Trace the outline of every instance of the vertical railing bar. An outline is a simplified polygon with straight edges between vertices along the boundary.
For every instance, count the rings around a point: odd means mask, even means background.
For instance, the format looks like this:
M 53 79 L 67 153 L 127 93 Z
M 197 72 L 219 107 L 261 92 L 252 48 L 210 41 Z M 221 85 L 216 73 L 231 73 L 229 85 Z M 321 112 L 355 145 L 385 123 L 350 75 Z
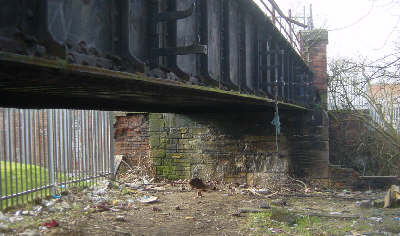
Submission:
M 34 175 L 35 177 L 35 194 L 33 195 L 35 199 L 38 197 L 38 193 L 37 191 L 38 187 L 37 170 L 38 165 L 37 160 L 37 148 L 36 150 L 37 142 L 37 135 L 36 122 L 37 122 L 36 118 L 37 110 L 33 110 L 32 115 L 32 127 L 33 135 L 32 143 L 33 157 L 32 162 L 34 163 L 35 169 Z
M 42 136 L 41 133 L 41 113 L 43 114 L 43 112 L 44 111 L 40 110 L 36 112 L 37 118 L 37 122 L 36 120 L 38 127 L 38 139 L 39 143 L 38 147 L 39 161 L 39 184 L 41 188 L 42 186 L 42 168 L 43 170 L 42 161 L 42 142 L 44 130 L 42 128 Z M 41 190 L 40 192 L 40 196 L 42 199 L 43 195 L 43 190 Z M 42 118 L 43 120 L 43 115 Z
M 77 141 L 78 134 L 77 136 L 76 118 L 76 110 L 72 110 L 73 126 L 73 144 L 74 156 L 72 164 L 73 168 L 74 178 L 75 181 L 77 177 L 77 170 L 76 165 L 78 157 L 79 159 L 78 152 L 79 154 L 78 149 L 79 147 Z
M 86 151 L 85 149 L 86 157 L 85 162 L 86 166 L 85 173 L 85 179 L 88 178 L 90 171 L 89 173 L 90 167 L 90 151 L 89 134 L 89 120 L 88 122 L 89 114 L 90 114 L 89 111 L 85 111 L 85 141 Z M 87 185 L 87 181 L 85 181 L 86 186 Z
M 65 109 L 64 112 L 64 129 L 65 135 L 64 140 L 65 138 L 64 147 L 65 154 L 64 157 L 64 176 L 65 174 L 66 183 L 68 183 L 70 181 L 70 177 L 69 172 L 70 171 L 69 164 L 69 159 L 71 158 L 70 143 L 71 134 L 69 133 L 70 129 L 69 114 L 70 110 Z M 67 186 L 68 188 L 69 184 L 65 184 L 66 188 Z
M 73 138 L 74 140 L 73 131 L 73 127 L 72 114 L 73 110 L 68 110 L 67 121 L 68 119 L 68 149 L 69 155 L 67 159 L 68 173 L 69 178 L 68 182 L 69 181 L 73 180 L 73 176 L 72 161 L 74 156 L 73 147 Z M 72 185 L 72 184 L 73 183 L 69 184 Z
M 60 172 L 63 174 L 61 175 L 62 181 L 62 186 L 65 188 L 68 186 L 66 185 L 67 179 L 65 163 L 65 158 L 66 154 L 65 145 L 65 109 L 60 109 L 60 115 L 59 119 L 60 129 L 60 153 L 61 151 L 60 159 L 60 163 L 62 163 L 60 167 Z
M 71 179 L 73 180 L 74 179 L 72 162 L 74 157 L 74 152 L 73 147 L 74 137 L 73 130 L 74 132 L 73 125 L 72 114 L 73 110 L 69 110 L 68 115 L 68 120 L 69 126 L 68 124 L 69 132 L 69 149 L 70 155 L 68 159 L 68 167 L 69 169 L 68 174 L 70 178 Z
M 94 138 L 95 146 L 95 175 L 93 176 L 97 176 L 98 175 L 99 167 L 99 142 L 98 125 L 98 111 L 94 111 L 94 118 L 95 126 L 94 130 L 95 140 Z M 98 179 L 98 178 L 95 178 L 95 182 L 97 185 Z
M 44 186 L 48 185 L 48 175 L 46 179 L 46 168 L 47 170 L 47 176 L 49 173 L 48 168 L 48 151 L 47 138 L 48 132 L 47 128 L 48 114 L 47 110 L 41 110 L 41 116 L 42 138 L 41 136 L 42 142 L 42 154 L 41 161 L 43 164 L 43 168 L 41 169 L 42 181 L 42 186 Z M 50 192 L 47 188 L 44 192 L 42 192 L 45 196 Z
M 3 197 L 3 193 L 4 195 L 2 188 L 3 188 L 2 181 L 3 181 L 2 174 L 4 171 L 2 168 L 3 164 L 2 163 L 4 159 L 5 161 L 5 148 L 4 135 L 1 135 L 1 134 L 5 132 L 4 125 L 5 121 L 6 120 L 2 119 L 1 120 L 3 124 L 2 131 L 0 128 L 0 130 L 2 133 L 0 132 L 0 151 L 3 150 L 0 154 L 0 192 L 0 197 Z M 0 108 L 0 118 L 2 118 L 5 109 L 4 108 Z M 0 200 L 0 211 L 4 210 L 3 209 L 3 200 Z
M 99 111 L 99 116 L 100 140 L 100 153 L 101 163 L 100 161 L 101 167 L 101 173 L 103 176 L 105 172 L 104 169 L 104 144 L 104 140 L 103 123 L 103 111 L 101 111 L 100 113 Z
M 15 176 L 16 174 L 15 183 L 14 181 L 15 186 L 14 185 L 11 191 L 11 194 L 17 193 L 17 191 L 18 183 L 17 185 L 18 177 L 17 179 L 18 173 L 18 166 L 16 162 L 17 156 L 16 148 L 17 144 L 16 140 L 17 138 L 17 132 L 16 113 L 16 109 L 12 109 L 12 114 L 11 112 L 12 117 L 12 121 L 13 123 L 11 128 L 12 130 L 11 134 L 12 134 L 11 144 L 12 152 L 11 158 L 12 158 L 10 162 L 12 169 L 12 165 L 14 165 L 14 169 L 16 173 Z M 18 205 L 18 199 L 15 199 L 16 204 Z M 11 181 L 12 183 L 12 179 L 13 175 L 11 175 Z M 15 187 L 15 191 L 14 188 L 14 186 Z
M 95 175 L 95 144 L 93 139 L 95 138 L 94 129 L 95 129 L 94 120 L 95 120 L 94 116 L 94 112 L 92 109 L 91 114 L 92 114 L 91 119 L 91 135 L 92 139 L 91 137 L 92 149 L 92 177 L 96 176 Z M 95 179 L 94 181 L 96 181 Z
M 8 111 L 8 133 L 8 149 L 9 159 L 10 177 L 10 195 L 14 194 L 13 193 L 13 183 L 12 179 L 13 175 L 12 170 L 12 165 L 13 149 L 12 144 L 13 146 L 12 139 L 13 141 L 12 135 L 13 137 L 14 128 L 12 125 L 12 115 L 13 109 L 7 109 Z M 11 206 L 14 205 L 14 198 L 11 198 Z
M 31 179 L 30 184 L 30 190 L 33 190 L 33 174 L 32 170 L 33 166 L 32 159 L 33 150 L 32 145 L 32 126 L 33 128 L 32 121 L 32 111 L 30 108 L 28 111 L 27 124 L 28 122 L 28 145 L 29 161 L 30 179 Z M 33 200 L 34 193 L 30 193 L 30 201 L 34 201 Z
M 104 173 L 108 172 L 107 169 L 107 157 L 108 159 L 107 152 L 107 135 L 108 135 L 106 131 L 106 123 L 107 115 L 106 117 L 107 112 L 105 111 L 102 112 L 103 116 L 103 123 L 102 127 L 103 131 L 103 164 L 103 171 Z
M 22 178 L 23 178 L 22 158 L 22 132 L 21 111 L 22 110 L 18 109 L 17 110 L 16 118 L 18 114 L 18 124 L 19 128 L 15 130 L 18 130 L 18 138 L 16 134 L 15 137 L 15 148 L 16 158 L 18 158 L 19 166 L 20 170 L 19 170 L 21 182 L 18 185 L 18 174 L 16 177 L 16 193 L 18 193 L 19 186 L 23 192 L 23 182 Z M 17 139 L 19 139 L 18 145 L 19 147 L 18 153 L 17 150 Z M 18 173 L 18 166 L 16 161 L 16 170 Z M 24 202 L 24 196 L 21 197 L 22 203 Z M 17 204 L 18 206 L 19 198 L 19 197 L 17 197 Z
M 114 132 L 113 119 L 114 115 L 113 112 L 108 112 L 108 124 L 109 136 L 108 134 L 109 140 L 109 153 L 110 167 L 111 179 L 114 180 L 115 180 L 115 176 L 116 177 L 114 173 L 115 173 L 114 156 Z
M 98 136 L 98 169 L 97 176 L 101 175 L 102 169 L 101 164 L 102 166 L 102 159 L 101 161 L 102 153 L 102 144 L 101 121 L 101 111 L 98 111 L 97 114 L 98 128 L 97 132 Z
M 58 116 L 57 122 L 58 128 L 58 137 L 57 135 L 58 143 L 58 153 L 59 153 L 58 157 L 58 161 L 59 165 L 58 164 L 59 179 L 59 183 L 58 181 L 60 191 L 62 191 L 63 185 L 65 188 L 65 175 L 66 177 L 64 170 L 65 163 L 63 161 L 64 152 L 63 147 L 63 132 L 64 134 L 63 125 L 63 109 L 59 109 L 57 110 Z
M 62 150 L 63 156 L 62 154 L 63 170 L 63 174 L 64 172 L 63 179 L 63 184 L 66 188 L 67 186 L 68 179 L 66 161 L 68 157 L 68 152 L 66 147 L 68 138 L 68 134 L 66 126 L 67 121 L 66 119 L 67 115 L 66 115 L 68 111 L 65 109 L 63 109 L 62 112 L 62 140 L 63 138 L 62 145 Z
M 70 110 L 68 114 L 69 114 L 70 126 L 70 136 L 71 134 L 70 142 L 70 146 L 71 156 L 68 162 L 70 167 L 70 173 L 72 180 L 75 180 L 75 171 L 74 167 L 75 153 L 75 125 L 74 116 L 73 114 L 74 110 Z M 73 185 L 73 183 L 70 184 Z
M 108 157 L 108 135 L 109 135 L 107 131 L 107 117 L 108 114 L 109 113 L 105 112 L 103 114 L 103 120 L 104 138 L 104 163 L 105 173 L 107 173 L 109 172 Z M 109 176 L 106 177 L 109 178 Z
M 83 134 L 84 130 L 83 125 L 83 110 L 80 110 L 79 113 L 80 123 L 79 121 L 80 132 L 79 136 L 80 148 L 80 161 L 79 159 L 80 166 L 79 173 L 80 180 L 82 180 L 84 175 L 84 167 L 83 163 L 84 157 L 84 145 Z M 78 184 L 80 186 L 82 186 L 82 181 L 79 181 Z
M 61 116 L 61 109 L 57 109 L 56 112 L 56 122 L 55 122 L 57 126 L 57 134 L 56 138 L 57 142 L 56 149 L 57 147 L 56 153 L 57 151 L 57 168 L 56 172 L 57 176 L 57 188 L 55 189 L 60 189 L 62 181 L 63 181 L 63 176 L 64 174 L 65 177 L 65 173 L 63 174 L 62 171 L 62 161 L 61 154 L 62 156 L 61 147 L 61 139 L 62 141 L 61 133 L 62 129 Z
M 99 154 L 99 149 L 98 136 L 99 138 L 98 131 L 98 112 L 96 111 L 94 111 L 94 148 L 95 156 L 94 154 L 95 160 L 94 158 L 95 162 L 94 164 L 95 168 L 94 176 L 97 176 L 98 174 L 98 168 L 99 160 L 98 162 Z M 97 185 L 98 178 L 95 178 L 95 182 Z
M 3 140 L 4 146 L 3 150 L 4 156 L 4 176 L 5 182 L 4 180 L 5 185 L 5 196 L 8 196 L 8 189 L 7 168 L 7 162 L 8 152 L 7 147 L 9 146 L 8 143 L 8 135 L 9 127 L 7 127 L 8 119 L 6 123 L 6 111 L 7 113 L 9 109 L 8 108 L 4 108 L 3 111 L 2 116 L 3 114 Z M 8 197 L 6 200 L 6 208 L 8 208 Z M 1 206 L 3 206 L 3 201 L 1 201 Z M 0 175 L 3 170 L 1 167 L 0 172 L 1 170 Z M 4 193 L 2 193 L 2 197 L 3 195 Z M 7 135 L 6 133 L 7 131 Z
M 66 145 L 66 150 L 67 156 L 65 161 L 67 182 L 69 182 L 71 179 L 70 170 L 71 172 L 70 164 L 69 164 L 71 159 L 72 159 L 71 140 L 72 139 L 71 128 L 70 114 L 71 110 L 66 110 L 65 118 L 66 120 L 66 134 L 67 138 Z M 68 186 L 70 185 L 69 183 Z
M 16 129 L 15 120 L 15 114 L 14 109 L 11 109 L 10 116 L 10 138 L 10 183 L 11 189 L 10 193 L 11 195 L 14 194 L 14 188 L 12 178 L 13 177 L 12 170 L 13 166 L 12 166 L 15 153 L 14 151 L 15 139 L 15 127 Z M 14 198 L 12 198 L 12 205 L 14 205 Z M 12 118 L 12 122 L 11 120 Z M 14 166 L 16 166 L 15 164 Z
M 107 135 L 108 135 L 106 131 L 106 123 L 107 115 L 106 117 L 107 112 L 103 112 L 103 145 L 103 160 L 104 158 L 103 165 L 104 173 L 106 173 L 108 172 L 107 165 L 108 164 L 107 161 L 108 157 L 107 152 L 108 152 L 107 148 Z
M 62 109 L 61 114 L 62 135 L 62 154 L 63 154 L 61 158 L 62 158 L 62 162 L 63 164 L 62 169 L 64 174 L 63 177 L 63 184 L 66 189 L 67 187 L 68 178 L 67 171 L 67 166 L 66 161 L 68 157 L 68 150 L 67 146 L 68 138 L 68 134 L 66 126 L 67 121 L 66 119 L 66 115 L 68 111 L 67 109 Z
M 47 126 L 48 152 L 48 165 L 49 179 L 50 190 L 50 194 L 54 194 L 54 177 L 55 179 L 54 172 L 54 145 L 54 127 L 53 123 L 54 119 L 54 110 L 48 109 L 47 112 Z
M 59 115 L 60 109 L 55 109 L 54 112 L 54 130 L 55 134 L 54 138 L 55 156 L 55 181 L 55 189 L 56 191 L 59 190 L 61 178 L 60 167 L 61 167 L 60 158 L 60 153 L 61 155 L 60 148 L 60 130 Z
M 87 163 L 86 158 L 87 160 L 87 139 L 86 141 L 87 129 L 86 123 L 87 111 L 85 110 L 83 110 L 82 115 L 82 121 L 83 131 L 82 135 L 83 143 L 83 178 L 86 179 Z M 86 181 L 84 181 L 83 183 L 84 187 L 86 185 Z
M 56 109 L 52 109 L 52 124 L 53 142 L 53 161 L 54 173 L 54 191 L 52 194 L 56 193 L 56 192 L 58 185 L 58 157 L 57 159 L 58 154 L 57 143 L 58 145 L 57 136 L 58 136 L 57 133 L 57 111 Z
M 79 160 L 79 134 L 78 123 L 77 115 L 76 115 L 78 111 L 77 110 L 73 110 L 74 130 L 74 149 L 75 157 L 73 163 L 75 176 L 74 180 L 78 180 L 76 179 L 79 178 L 79 165 L 77 165 Z M 76 181 L 74 184 L 76 185 Z
M 27 189 L 27 175 L 26 164 L 25 167 L 25 179 L 23 178 L 24 176 L 23 174 L 24 170 L 24 165 L 26 162 L 26 138 L 25 133 L 26 135 L 25 129 L 26 131 L 25 122 L 25 111 L 21 109 L 20 108 L 19 113 L 20 135 L 20 145 L 19 143 L 20 149 L 19 148 L 20 158 L 20 167 L 21 179 L 20 177 L 21 183 L 20 182 L 21 188 L 20 192 L 25 192 Z M 28 196 L 25 194 L 21 196 L 22 201 L 23 205 L 25 202 L 25 198 Z
M 25 173 L 25 189 L 23 189 L 23 191 L 27 191 L 28 189 L 28 143 L 29 145 L 27 134 L 28 124 L 27 116 L 29 112 L 29 109 L 20 111 L 23 112 L 23 119 L 24 145 L 24 155 Z M 26 194 L 26 202 L 30 201 L 29 200 L 29 194 Z M 32 179 L 31 180 L 32 182 Z
M 80 137 L 80 133 L 79 118 L 79 111 L 77 110 L 75 111 L 74 112 L 74 117 L 75 123 L 74 121 L 75 127 L 75 143 L 76 149 L 75 147 L 76 152 L 75 163 L 74 161 L 75 166 L 76 178 L 79 178 L 80 180 L 80 140 L 79 142 Z M 75 184 L 77 184 L 76 182 Z

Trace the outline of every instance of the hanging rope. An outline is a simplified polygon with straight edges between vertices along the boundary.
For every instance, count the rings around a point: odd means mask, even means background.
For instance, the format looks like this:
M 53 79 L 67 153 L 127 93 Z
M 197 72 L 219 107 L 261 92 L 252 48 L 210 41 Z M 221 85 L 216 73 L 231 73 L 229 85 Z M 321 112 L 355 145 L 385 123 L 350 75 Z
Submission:
M 279 153 L 278 137 L 280 134 L 280 126 L 281 126 L 279 114 L 278 101 L 278 82 L 279 81 L 275 80 L 275 111 L 273 120 L 272 120 L 271 124 L 275 126 L 275 143 L 276 153 Z

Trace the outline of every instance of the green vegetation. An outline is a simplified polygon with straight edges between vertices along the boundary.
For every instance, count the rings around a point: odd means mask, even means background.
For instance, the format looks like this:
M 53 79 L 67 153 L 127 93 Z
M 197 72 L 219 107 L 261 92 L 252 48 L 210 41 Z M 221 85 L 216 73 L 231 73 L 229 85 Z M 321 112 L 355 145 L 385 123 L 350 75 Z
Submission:
M 311 216 L 296 215 L 288 211 L 281 208 L 271 208 L 273 209 L 263 212 L 250 214 L 248 221 L 249 227 L 258 235 L 269 235 L 273 233 L 277 235 L 343 235 L 352 230 L 352 222 L 347 220 L 341 220 Z
M 2 197 L 7 194 L 9 195 L 33 189 L 38 188 L 49 183 L 48 169 L 35 165 L 27 165 L 14 162 L 8 162 L 0 161 L 1 192 Z M 13 199 L 8 199 L 8 206 L 22 203 L 23 199 L 25 203 L 31 201 L 41 196 L 45 196 L 49 195 L 49 190 L 42 190 L 36 192 L 27 194 L 23 196 L 19 196 Z M 7 207 L 6 206 L 6 199 L 1 202 L 3 208 Z M 32 180 L 31 177 L 31 172 L 32 174 Z

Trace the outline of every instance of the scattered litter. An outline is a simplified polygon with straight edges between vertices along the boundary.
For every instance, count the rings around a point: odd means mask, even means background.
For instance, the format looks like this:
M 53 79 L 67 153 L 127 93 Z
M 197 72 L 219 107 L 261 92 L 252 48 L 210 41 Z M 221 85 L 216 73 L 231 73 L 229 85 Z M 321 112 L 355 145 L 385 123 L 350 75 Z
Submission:
M 104 195 L 106 193 L 106 189 L 104 188 L 100 188 L 102 189 L 98 189 L 94 191 L 93 192 L 94 195 Z
M 0 232 L 10 231 L 8 230 L 10 230 L 8 225 L 3 223 L 0 223 Z
M 55 203 L 55 200 L 48 201 L 46 200 L 42 200 L 43 205 L 46 207 L 50 207 L 54 205 L 55 205 L 56 201 Z
M 231 214 L 233 215 L 232 216 L 238 217 L 242 216 L 240 214 L 240 212 L 236 212 Z
M 56 194 L 54 194 L 52 195 L 53 199 L 61 199 L 61 196 Z
M 0 221 L 9 221 L 9 218 L 6 216 L 0 211 Z
M 37 230 L 32 229 L 28 229 L 26 230 L 22 233 L 18 235 L 25 236 L 39 236 L 41 235 L 39 231 Z
M 116 221 L 123 222 L 127 221 L 126 220 L 124 216 L 120 215 L 116 216 Z
M 30 212 L 26 210 L 25 210 L 21 212 L 21 214 L 26 216 L 29 215 Z
M 330 215 L 342 215 L 342 213 L 340 212 L 330 212 Z
M 149 196 L 148 195 L 141 197 L 136 200 L 142 203 L 154 203 L 158 201 L 158 197 L 153 196 Z
M 394 220 L 399 221 L 400 221 L 400 217 L 394 217 Z
M 268 230 L 272 232 L 273 233 L 281 233 L 279 234 L 284 233 L 286 232 L 281 229 L 269 228 Z
M 267 194 L 271 193 L 271 191 L 267 189 L 257 189 L 259 190 L 255 190 L 253 191 L 259 194 Z
M 359 201 L 355 203 L 361 208 L 372 208 L 374 206 L 374 202 L 370 200 L 361 200 L 363 201 Z
M 195 217 L 188 217 L 190 216 L 184 218 L 187 220 L 195 219 L 193 218 Z
M 381 217 L 371 217 L 367 219 L 370 219 L 368 220 L 379 222 L 377 223 L 382 223 L 383 222 L 383 218 Z
M 52 220 L 49 222 L 44 222 L 42 225 L 48 228 L 51 228 L 59 226 L 59 223 L 53 219 L 54 220 Z
M 21 221 L 25 218 L 21 217 L 17 216 L 18 217 L 10 217 L 9 220 L 10 223 L 14 223 L 20 221 Z

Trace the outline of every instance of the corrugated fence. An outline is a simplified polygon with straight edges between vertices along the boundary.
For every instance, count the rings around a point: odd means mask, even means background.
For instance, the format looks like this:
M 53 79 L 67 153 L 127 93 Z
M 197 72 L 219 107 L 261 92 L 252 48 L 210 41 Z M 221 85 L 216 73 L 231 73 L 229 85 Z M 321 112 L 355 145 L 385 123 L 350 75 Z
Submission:
M 1 209 L 15 205 L 22 204 L 32 200 L 54 194 L 58 194 L 65 188 L 72 185 L 82 186 L 95 184 L 101 178 L 110 176 L 113 172 L 113 141 L 112 137 L 111 112 L 95 111 L 49 109 L 43 110 L 35 110 L 4 108 L 0 108 L 0 205 Z

